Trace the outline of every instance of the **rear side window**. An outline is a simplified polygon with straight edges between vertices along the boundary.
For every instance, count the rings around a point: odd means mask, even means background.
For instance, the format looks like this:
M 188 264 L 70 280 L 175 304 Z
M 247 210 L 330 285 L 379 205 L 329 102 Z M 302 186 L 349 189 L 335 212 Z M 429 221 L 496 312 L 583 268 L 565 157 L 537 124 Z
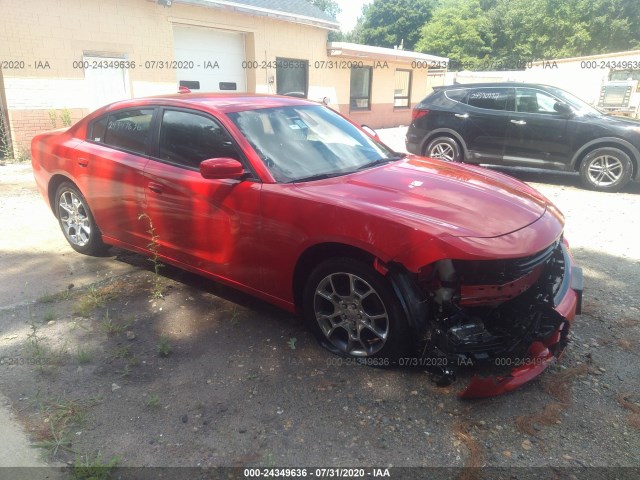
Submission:
M 119 112 L 109 115 L 103 141 L 106 145 L 136 153 L 145 153 L 150 133 L 151 123 L 154 111 L 153 109 L 136 109 Z M 97 131 L 95 135 L 93 131 L 100 127 L 99 121 L 92 129 L 92 138 L 96 141 L 101 141 L 94 139 L 99 138 L 100 131 Z
M 465 103 L 465 99 L 467 95 L 468 91 L 467 89 L 455 89 L 453 90 L 449 90 L 445 91 L 445 96 L 451 100 L 463 103 Z
M 211 118 L 196 114 L 180 111 L 164 110 L 160 133 L 159 158 L 174 164 L 190 168 L 199 168 L 200 162 L 207 159 L 224 157 L 240 160 L 240 156 L 232 139 L 225 129 Z
M 507 88 L 480 88 L 469 91 L 467 102 L 470 106 L 492 110 L 507 110 L 510 103 L 510 96 L 513 89 Z

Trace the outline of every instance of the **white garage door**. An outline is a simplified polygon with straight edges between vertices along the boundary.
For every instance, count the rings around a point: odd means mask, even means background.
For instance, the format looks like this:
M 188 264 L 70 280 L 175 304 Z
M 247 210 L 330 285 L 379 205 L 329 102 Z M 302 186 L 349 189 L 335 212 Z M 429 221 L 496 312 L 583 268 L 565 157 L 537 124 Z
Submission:
M 245 70 L 242 65 L 245 58 L 244 34 L 207 28 L 173 26 L 174 35 L 175 57 L 178 66 L 177 73 L 178 84 L 186 86 L 195 92 L 214 92 L 225 91 L 246 92 L 246 79 Z

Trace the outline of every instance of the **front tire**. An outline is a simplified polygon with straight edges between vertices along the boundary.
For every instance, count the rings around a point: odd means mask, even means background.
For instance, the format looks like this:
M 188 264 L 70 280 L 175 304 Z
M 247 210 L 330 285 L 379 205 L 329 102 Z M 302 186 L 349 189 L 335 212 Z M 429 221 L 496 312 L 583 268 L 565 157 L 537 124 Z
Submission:
M 372 365 L 391 365 L 392 361 L 407 353 L 410 342 L 409 327 L 403 310 L 395 294 L 385 278 L 364 262 L 349 258 L 337 258 L 323 262 L 314 269 L 307 281 L 303 298 L 303 310 L 306 323 L 322 345 L 333 353 L 344 357 L 361 358 L 375 358 L 385 361 Z
M 74 184 L 68 182 L 64 182 L 58 187 L 55 197 L 55 212 L 59 222 L 61 229 L 71 247 L 78 252 L 87 255 L 96 255 L 103 252 L 107 246 L 102 241 L 101 234 L 95 222 L 92 214 L 86 200 Z
M 624 152 L 616 148 L 608 147 L 599 148 L 587 154 L 582 163 L 580 169 L 580 174 L 583 185 L 590 189 L 608 192 L 616 192 L 620 190 L 630 181 L 633 169 L 630 157 Z
M 425 150 L 425 156 L 452 162 L 462 162 L 463 158 L 459 144 L 452 138 L 442 136 L 444 137 L 438 137 L 430 141 Z

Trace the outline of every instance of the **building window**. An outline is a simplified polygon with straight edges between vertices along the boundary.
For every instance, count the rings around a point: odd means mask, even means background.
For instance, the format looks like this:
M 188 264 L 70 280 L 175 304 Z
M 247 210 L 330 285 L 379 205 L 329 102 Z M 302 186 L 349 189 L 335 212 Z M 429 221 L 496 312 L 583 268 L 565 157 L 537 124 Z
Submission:
M 309 62 L 306 60 L 283 58 L 276 57 L 276 80 L 277 94 L 306 98 L 308 93 L 308 72 Z
M 371 107 L 371 95 L 372 73 L 372 67 L 359 67 L 351 69 L 350 86 L 350 110 L 369 110 Z
M 409 70 L 396 70 L 395 75 L 394 104 L 394 108 L 410 108 L 411 79 L 412 72 Z

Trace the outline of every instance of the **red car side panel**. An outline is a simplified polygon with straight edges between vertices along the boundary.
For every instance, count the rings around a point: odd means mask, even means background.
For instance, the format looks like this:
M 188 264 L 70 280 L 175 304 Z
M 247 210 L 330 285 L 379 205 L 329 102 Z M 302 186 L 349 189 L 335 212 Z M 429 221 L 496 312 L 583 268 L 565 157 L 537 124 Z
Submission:
M 262 290 L 261 262 L 257 248 L 261 241 L 260 199 L 262 186 L 261 182 L 229 180 L 206 180 L 197 172 L 150 160 L 145 169 L 144 176 L 147 203 L 144 211 L 152 221 L 159 244 L 159 253 L 184 264 L 188 264 L 213 276 L 239 283 L 256 290 Z

